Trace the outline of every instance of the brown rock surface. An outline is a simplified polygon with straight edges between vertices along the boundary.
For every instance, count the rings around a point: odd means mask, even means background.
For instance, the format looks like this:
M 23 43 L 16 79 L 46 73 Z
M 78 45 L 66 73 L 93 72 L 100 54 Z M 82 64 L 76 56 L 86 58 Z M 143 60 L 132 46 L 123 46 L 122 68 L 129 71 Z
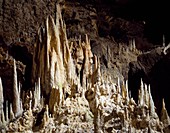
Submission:
M 158 77 L 156 70 L 162 66 L 162 61 L 155 65 L 155 62 L 162 59 L 162 54 L 156 51 L 153 58 L 137 49 L 138 48 L 145 50 L 152 47 L 143 36 L 143 28 L 144 24 L 139 21 L 130 21 L 114 16 L 110 8 L 106 8 L 107 3 L 98 0 L 93 2 L 85 1 L 38 1 L 6 1 L 4 0 L 0 2 L 1 9 L 0 10 L 0 52 L 0 66 L 2 82 L 3 89 L 5 100 L 9 100 L 9 103 L 1 103 L 0 108 L 4 104 L 4 109 L 0 109 L 0 131 L 19 132 L 35 132 L 39 131 L 44 132 L 136 132 L 158 132 L 169 131 L 169 119 L 164 103 L 163 110 L 163 119 L 160 120 L 155 110 L 154 101 L 153 89 L 141 82 L 139 90 L 138 98 L 138 101 L 134 101 L 125 82 L 128 78 L 129 63 L 131 64 L 130 69 L 134 73 L 138 75 L 132 80 L 135 82 L 142 77 L 141 71 L 148 76 L 150 72 Z M 17 75 L 19 80 L 15 84 L 17 92 L 13 97 L 13 77 Z M 13 63 L 16 59 L 17 69 L 17 74 L 13 75 Z M 163 62 L 168 68 L 169 55 L 168 53 L 164 61 L 163 57 Z M 12 97 L 14 103 L 17 107 L 11 107 Z M 20 89 L 19 85 L 19 81 L 23 84 Z M 22 114 L 16 116 L 21 110 Z M 165 104 L 167 99 L 167 94 L 165 97 Z M 154 81 L 160 80 L 157 77 Z M 160 73 L 164 74 L 163 69 Z M 145 83 L 148 80 L 144 79 Z M 21 109 L 20 111 L 14 108 Z M 79 52 L 77 46 L 79 46 Z

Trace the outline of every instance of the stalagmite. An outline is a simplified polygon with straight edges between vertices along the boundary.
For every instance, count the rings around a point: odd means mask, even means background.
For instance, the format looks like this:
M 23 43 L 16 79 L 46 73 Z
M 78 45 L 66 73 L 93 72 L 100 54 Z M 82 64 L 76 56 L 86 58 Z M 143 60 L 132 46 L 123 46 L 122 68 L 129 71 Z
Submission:
M 21 107 L 21 103 L 22 104 L 20 100 L 20 95 L 18 87 L 17 75 L 16 64 L 14 59 L 14 74 L 13 89 L 13 97 L 14 95 L 13 101 L 13 105 L 12 103 L 13 107 L 13 111 L 15 115 L 15 117 L 17 117 L 21 115 L 23 110 Z
M 125 84 L 127 85 L 125 85 L 126 91 L 126 101 L 128 104 L 129 100 L 129 95 L 128 86 L 128 82 L 127 79 Z
M 0 117 L 3 109 L 4 98 L 3 95 L 3 89 L 1 77 L 0 78 Z
M 165 47 L 165 36 L 163 34 L 163 47 Z
M 127 94 L 125 87 L 125 83 L 123 81 L 122 88 L 122 99 L 125 100 L 126 98 L 126 92 Z
M 90 40 L 89 41 L 88 37 L 86 33 L 86 42 L 81 45 L 83 45 L 84 59 L 84 63 L 83 68 L 84 66 L 83 73 L 82 82 L 82 86 L 85 87 L 86 85 L 86 79 L 89 78 L 89 75 L 92 75 L 93 70 L 92 72 L 92 67 L 93 59 L 92 61 L 93 55 L 91 51 Z
M 61 44 L 63 56 L 64 65 L 66 70 L 67 80 L 67 81 L 71 81 L 71 79 L 75 79 L 75 66 L 73 62 L 73 58 L 72 58 L 68 43 L 66 31 L 66 26 L 62 19 L 62 17 L 60 7 L 61 6 L 57 5 L 57 15 L 59 19 L 56 20 L 56 26 L 58 22 L 59 24 L 60 22 L 60 26 L 61 28 L 59 29 L 61 34 L 60 35 Z
M 2 110 L 1 118 L 1 122 L 0 123 L 2 123 L 2 125 L 5 125 L 6 123 L 4 111 Z
M 99 60 L 98 60 L 96 55 L 94 55 L 94 64 L 93 73 L 91 77 L 92 82 L 91 80 L 92 84 L 93 87 L 96 82 L 100 82 L 100 78 L 99 80 L 100 76 L 100 70 L 97 69 L 100 69 L 100 64 L 98 64 Z
M 135 39 L 132 39 L 133 51 L 134 53 L 136 50 L 136 46 Z
M 41 92 L 40 81 L 40 77 L 38 80 L 38 83 L 35 83 L 34 97 L 33 101 L 34 99 L 34 109 L 36 109 L 39 105 L 40 107 L 41 102 L 40 104 L 41 98 Z
M 163 104 L 161 114 L 161 120 L 166 128 L 168 126 L 170 125 L 170 119 L 167 111 L 165 105 L 164 98 L 162 101 L 162 106 Z
M 48 105 L 46 105 L 45 110 L 45 112 L 43 116 L 43 124 L 42 122 L 43 126 L 44 128 L 47 124 L 48 126 L 49 118 L 49 110 Z
M 146 106 L 149 107 L 149 93 L 147 87 L 147 85 L 145 83 L 144 90 L 144 101 Z
M 149 90 L 149 102 L 150 116 L 153 117 L 157 117 L 157 115 L 155 111 L 154 101 L 153 101 L 150 88 L 150 84 L 148 88 Z
M 32 89 L 25 93 L 22 98 L 24 105 L 24 112 L 20 118 L 22 111 L 22 101 L 20 100 L 20 96 L 22 85 L 18 84 L 17 77 L 16 64 L 14 59 L 14 100 L 12 105 L 10 102 L 10 113 L 7 107 L 4 114 L 2 102 L 4 104 L 2 82 L 0 77 L 0 125 L 0 133 L 1 131 L 1 125 L 8 130 L 6 132 L 90 132 L 99 132 L 103 133 L 112 132 L 128 132 L 133 133 L 146 132 L 150 131 L 151 132 L 159 133 L 163 131 L 169 132 L 168 128 L 170 124 L 170 121 L 163 101 L 161 122 L 155 111 L 155 108 L 150 89 L 150 85 L 149 87 L 141 81 L 141 87 L 139 91 L 139 100 L 137 105 L 134 101 L 129 90 L 127 81 L 121 84 L 118 76 L 118 83 L 114 83 L 112 79 L 101 69 L 100 68 L 100 58 L 95 55 L 93 55 L 90 44 L 90 40 L 86 34 L 86 39 L 83 43 L 81 39 L 76 37 L 70 42 L 67 40 L 66 29 L 66 25 L 65 25 L 61 15 L 60 7 L 57 5 L 56 19 L 54 23 L 52 16 L 48 16 L 45 24 L 45 28 L 41 27 L 38 32 L 38 39 L 34 50 L 32 72 L 32 83 L 36 85 L 30 89 Z M 132 39 L 130 43 L 132 50 L 136 51 L 134 39 Z M 110 58 L 110 52 L 107 46 L 107 58 Z M 121 55 L 122 50 L 125 51 L 120 45 L 119 51 Z
M 140 87 L 138 96 L 139 98 L 138 104 L 141 106 L 145 105 L 144 104 L 144 87 L 142 79 L 141 80 L 141 86 Z
M 5 112 L 6 116 L 6 122 L 9 122 L 9 118 L 8 107 L 8 101 L 6 101 L 6 114 Z
M 15 118 L 12 107 L 12 103 L 10 103 L 10 120 L 13 120 Z
M 120 78 L 118 76 L 117 86 L 118 84 L 117 93 L 121 94 L 121 89 L 120 82 Z

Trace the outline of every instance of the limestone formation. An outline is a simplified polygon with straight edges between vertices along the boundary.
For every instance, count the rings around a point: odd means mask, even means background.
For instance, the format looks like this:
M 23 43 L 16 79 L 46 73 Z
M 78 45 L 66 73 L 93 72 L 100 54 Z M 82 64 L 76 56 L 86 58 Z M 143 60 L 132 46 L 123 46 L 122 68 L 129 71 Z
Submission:
M 13 88 L 13 101 L 12 106 L 13 104 L 13 110 L 15 117 L 17 117 L 22 114 L 23 109 L 22 108 L 22 102 L 20 98 L 21 97 L 20 93 L 19 86 L 17 79 L 17 73 L 15 59 L 14 61 L 14 73 Z
M 151 93 L 150 86 L 146 86 L 141 79 L 141 86 L 138 95 L 138 102 L 136 103 L 130 95 L 127 80 L 121 84 L 119 77 L 117 83 L 114 83 L 110 77 L 104 78 L 100 66 L 100 59 L 92 53 L 89 39 L 87 35 L 85 40 L 78 39 L 78 43 L 75 39 L 71 42 L 67 41 L 66 26 L 62 18 L 59 5 L 57 6 L 56 21 L 50 16 L 47 17 L 45 28 L 41 27 L 38 34 L 39 36 L 34 50 L 32 74 L 32 81 L 35 86 L 28 92 L 23 92 L 21 97 L 22 86 L 19 85 L 17 78 L 16 64 L 14 59 L 14 99 L 12 104 L 4 101 L 3 96 L 3 86 L 0 78 L 0 131 L 5 132 L 74 132 L 103 133 L 128 132 L 132 133 L 145 132 L 152 132 L 161 133 L 169 131 L 170 122 L 168 114 L 166 110 L 164 102 L 163 103 L 161 120 L 157 115 Z M 6 102 L 6 108 L 2 105 Z M 136 49 L 134 45 L 132 49 Z
M 3 89 L 1 77 L 0 78 L 0 113 L 3 109 L 4 98 L 3 95 Z

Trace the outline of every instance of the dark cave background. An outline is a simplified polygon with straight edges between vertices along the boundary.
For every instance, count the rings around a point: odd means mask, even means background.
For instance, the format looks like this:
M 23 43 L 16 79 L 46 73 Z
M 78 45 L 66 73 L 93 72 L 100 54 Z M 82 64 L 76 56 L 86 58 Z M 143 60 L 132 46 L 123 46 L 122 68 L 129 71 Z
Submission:
M 167 0 L 156 0 L 158 1 L 152 0 L 96 0 L 95 2 L 97 3 L 96 6 L 99 6 L 99 11 L 101 7 L 101 5 L 109 8 L 112 14 L 116 15 L 117 17 L 121 17 L 128 20 L 142 21 L 145 22 L 145 29 L 144 34 L 147 39 L 152 43 L 156 45 L 161 45 L 163 36 L 164 35 L 166 40 L 165 40 L 167 45 L 170 41 L 170 27 L 169 23 L 170 23 L 168 12 L 169 12 L 169 5 Z M 90 1 L 86 0 L 85 1 L 90 3 Z
M 162 42 L 163 35 L 164 35 L 166 40 L 166 44 L 169 43 L 170 39 L 170 24 L 169 26 L 170 21 L 168 18 L 168 1 L 164 0 L 159 1 L 161 0 L 156 1 L 152 0 L 138 0 L 140 1 L 131 0 L 130 5 L 125 8 L 125 12 L 126 12 L 131 15 L 127 15 L 129 16 L 132 16 L 132 20 L 134 18 L 141 20 L 143 20 L 146 22 L 145 27 L 145 35 L 148 39 L 150 41 L 155 44 L 161 44 Z

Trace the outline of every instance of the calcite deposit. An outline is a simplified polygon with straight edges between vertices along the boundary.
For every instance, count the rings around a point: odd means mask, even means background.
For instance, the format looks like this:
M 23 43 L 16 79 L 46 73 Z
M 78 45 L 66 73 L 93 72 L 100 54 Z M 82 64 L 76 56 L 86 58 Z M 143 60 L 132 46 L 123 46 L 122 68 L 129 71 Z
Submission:
M 67 39 L 66 30 L 66 26 L 62 18 L 59 5 L 57 5 L 56 20 L 55 20 L 50 16 L 47 17 L 45 27 L 41 27 L 38 32 L 38 37 L 34 48 L 34 52 L 32 70 L 32 83 L 34 86 L 29 90 L 25 91 L 17 79 L 16 62 L 13 63 L 14 67 L 13 90 L 14 94 L 12 104 L 4 100 L 3 93 L 3 85 L 0 77 L 0 132 L 22 132 L 29 133 L 33 132 L 72 133 L 84 132 L 91 133 L 115 133 L 119 132 L 124 133 L 170 133 L 170 119 L 166 110 L 166 106 L 163 99 L 163 104 L 161 118 L 157 115 L 151 91 L 149 86 L 143 83 L 141 78 L 141 86 L 138 95 L 138 102 L 136 103 L 131 96 L 131 92 L 129 90 L 127 81 L 121 83 L 119 78 L 117 78 L 117 82 L 113 82 L 112 78 L 109 75 L 104 77 L 100 67 L 100 59 L 91 52 L 90 39 L 86 34 L 86 39 L 82 41 L 81 36 L 77 39 L 70 41 Z M 137 51 L 134 42 L 131 50 Z

